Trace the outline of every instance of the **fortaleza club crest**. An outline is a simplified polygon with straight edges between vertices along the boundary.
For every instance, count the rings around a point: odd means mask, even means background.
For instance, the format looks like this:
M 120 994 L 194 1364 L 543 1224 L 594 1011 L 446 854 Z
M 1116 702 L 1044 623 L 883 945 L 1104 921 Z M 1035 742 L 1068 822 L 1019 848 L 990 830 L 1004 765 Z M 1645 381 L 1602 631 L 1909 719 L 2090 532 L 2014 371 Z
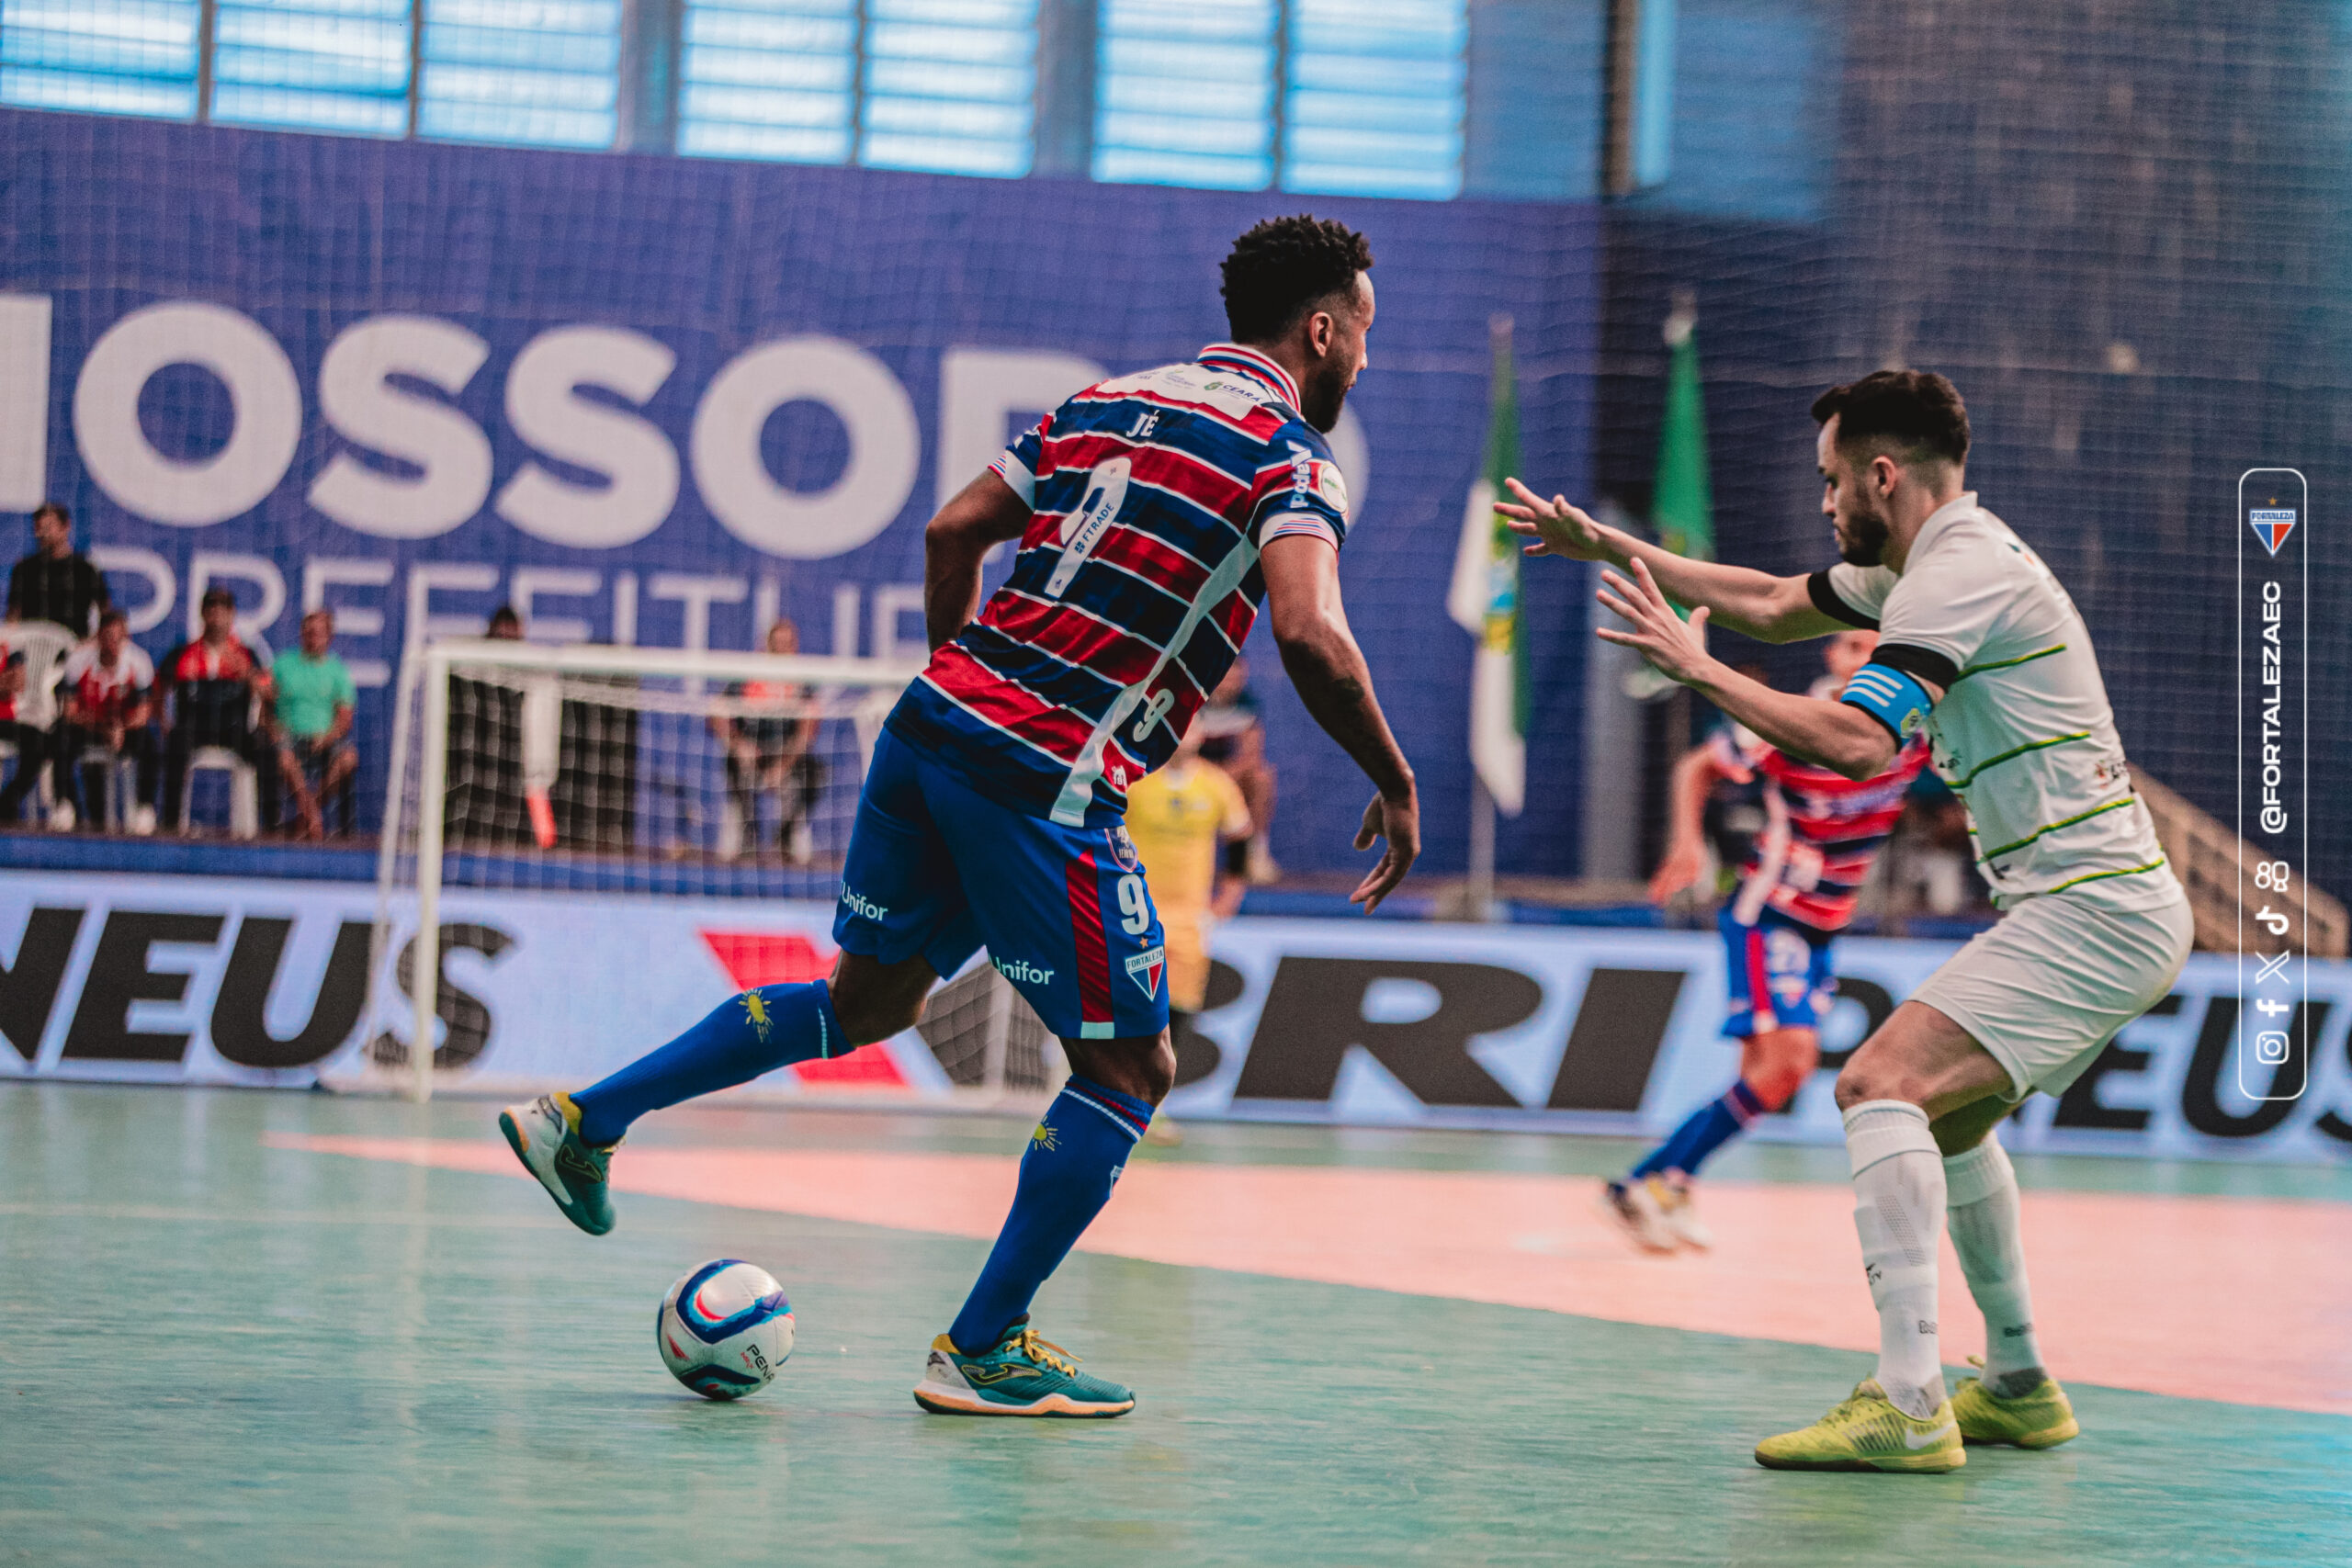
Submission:
M 2275 504 L 2266 507 L 2248 508 L 2249 524 L 2256 536 L 2270 555 L 2275 556 L 2291 533 L 2297 522 L 2297 510 L 2292 507 L 2283 507 Z
M 1140 872 L 1142 867 L 1139 854 L 1124 826 L 1114 826 L 1103 830 L 1109 851 L 1114 863 L 1121 872 L 1130 874 Z
M 1165 966 L 1165 947 L 1156 947 L 1125 958 L 1125 962 L 1127 974 L 1148 997 L 1157 998 Z

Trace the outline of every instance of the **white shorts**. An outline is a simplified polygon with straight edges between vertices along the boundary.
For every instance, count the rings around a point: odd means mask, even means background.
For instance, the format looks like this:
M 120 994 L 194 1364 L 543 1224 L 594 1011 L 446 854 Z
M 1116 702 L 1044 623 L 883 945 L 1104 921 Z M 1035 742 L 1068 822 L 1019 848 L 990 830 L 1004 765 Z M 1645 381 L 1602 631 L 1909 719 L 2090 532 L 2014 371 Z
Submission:
M 2154 908 L 2123 908 L 2087 887 L 2024 898 L 1936 971 L 1912 996 L 1960 1024 L 2007 1069 L 2012 1084 L 2012 1103 L 2036 1089 L 2058 1094 L 2082 1074 L 2116 1032 L 2166 995 L 2181 972 L 2193 942 L 2193 920 L 2185 895 Z

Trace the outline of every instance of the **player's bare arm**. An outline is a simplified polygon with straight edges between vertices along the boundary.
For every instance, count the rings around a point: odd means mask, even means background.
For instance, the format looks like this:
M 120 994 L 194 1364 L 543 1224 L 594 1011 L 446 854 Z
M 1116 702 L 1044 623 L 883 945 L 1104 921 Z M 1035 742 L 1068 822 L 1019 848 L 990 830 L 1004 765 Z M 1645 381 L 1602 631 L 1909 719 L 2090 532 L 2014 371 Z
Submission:
M 1497 509 L 1515 532 L 1531 539 L 1525 554 L 1603 562 L 1622 571 L 1641 561 L 1674 602 L 1708 609 L 1717 623 L 1761 641 L 1781 643 L 1830 635 L 1847 628 L 1814 606 L 1804 576 L 1777 577 L 1749 569 L 1690 559 L 1602 524 L 1557 495 L 1544 500 L 1515 478 L 1505 480 L 1516 501 L 1498 502 Z
M 955 638 L 974 619 L 980 603 L 981 564 L 990 547 L 1021 537 L 1034 514 L 1030 506 L 993 469 L 983 471 L 946 503 L 925 527 L 925 607 L 927 642 L 933 650 Z
M 1706 653 L 1702 631 L 1710 617 L 1707 607 L 1695 608 L 1688 624 L 1678 619 L 1645 560 L 1636 558 L 1627 577 L 1607 570 L 1598 601 L 1626 622 L 1631 630 L 1599 629 L 1597 637 L 1635 649 L 1658 671 L 1696 691 L 1782 750 L 1860 781 L 1886 770 L 1897 750 L 1895 739 L 1877 719 L 1847 704 L 1779 693 L 1732 670 Z M 1940 700 L 1942 689 L 1923 678 L 1919 682 L 1931 700 Z
M 1345 618 L 1337 573 L 1337 553 L 1326 540 L 1292 535 L 1269 541 L 1261 558 L 1272 629 L 1287 673 L 1311 716 L 1349 754 L 1377 787 L 1355 841 L 1358 849 L 1369 849 L 1376 840 L 1386 840 L 1385 852 L 1350 897 L 1371 912 L 1403 881 L 1419 851 L 1418 806 L 1414 776 L 1379 707 L 1367 666 Z
M 1702 831 L 1705 798 L 1719 779 L 1746 784 L 1753 775 L 1747 769 L 1727 766 L 1712 744 L 1691 748 L 1677 763 L 1673 771 L 1668 806 L 1669 842 L 1647 891 L 1652 901 L 1661 905 L 1696 882 L 1704 867 L 1705 854 Z

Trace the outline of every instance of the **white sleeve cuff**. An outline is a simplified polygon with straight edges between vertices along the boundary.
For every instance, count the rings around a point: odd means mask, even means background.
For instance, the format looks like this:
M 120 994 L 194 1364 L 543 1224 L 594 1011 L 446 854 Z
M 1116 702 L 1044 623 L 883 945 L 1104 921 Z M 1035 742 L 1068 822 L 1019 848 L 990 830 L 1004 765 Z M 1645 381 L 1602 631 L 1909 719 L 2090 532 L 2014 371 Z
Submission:
M 991 466 L 992 470 L 1016 493 L 1023 503 L 1034 508 L 1035 481 L 1034 475 L 1023 462 L 1010 449 L 1001 455 Z

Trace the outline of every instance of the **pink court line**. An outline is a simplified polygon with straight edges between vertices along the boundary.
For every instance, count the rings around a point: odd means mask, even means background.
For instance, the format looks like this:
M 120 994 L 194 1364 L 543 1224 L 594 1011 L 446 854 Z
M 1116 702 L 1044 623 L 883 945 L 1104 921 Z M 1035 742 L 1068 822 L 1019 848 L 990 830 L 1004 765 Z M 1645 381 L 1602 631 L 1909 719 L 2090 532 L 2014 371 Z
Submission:
M 1594 1180 L 1539 1175 L 1148 1162 L 1129 1166 L 1113 1202 L 1080 1243 L 1084 1250 L 1151 1261 L 1537 1309 L 1626 1323 L 1874 1352 L 1878 1336 L 1852 1228 L 1850 1190 L 1834 1185 L 1709 1183 L 1703 1199 L 1715 1248 L 1659 1258 L 1634 1254 L 1593 1214 Z M 2352 1204 L 2333 1201 L 2028 1190 L 2024 1220 L 2042 1346 L 2061 1377 L 2150 1393 L 2352 1416 Z M 1012 1199 L 1017 1166 L 1011 1158 L 944 1154 L 657 1147 L 628 1151 L 614 1164 L 618 1190 L 983 1240 L 994 1236 Z M 500 1142 L 269 1134 L 270 1146 L 529 1179 Z M 1983 1351 L 1982 1327 L 1947 1243 L 1941 1312 L 1947 1360 Z

